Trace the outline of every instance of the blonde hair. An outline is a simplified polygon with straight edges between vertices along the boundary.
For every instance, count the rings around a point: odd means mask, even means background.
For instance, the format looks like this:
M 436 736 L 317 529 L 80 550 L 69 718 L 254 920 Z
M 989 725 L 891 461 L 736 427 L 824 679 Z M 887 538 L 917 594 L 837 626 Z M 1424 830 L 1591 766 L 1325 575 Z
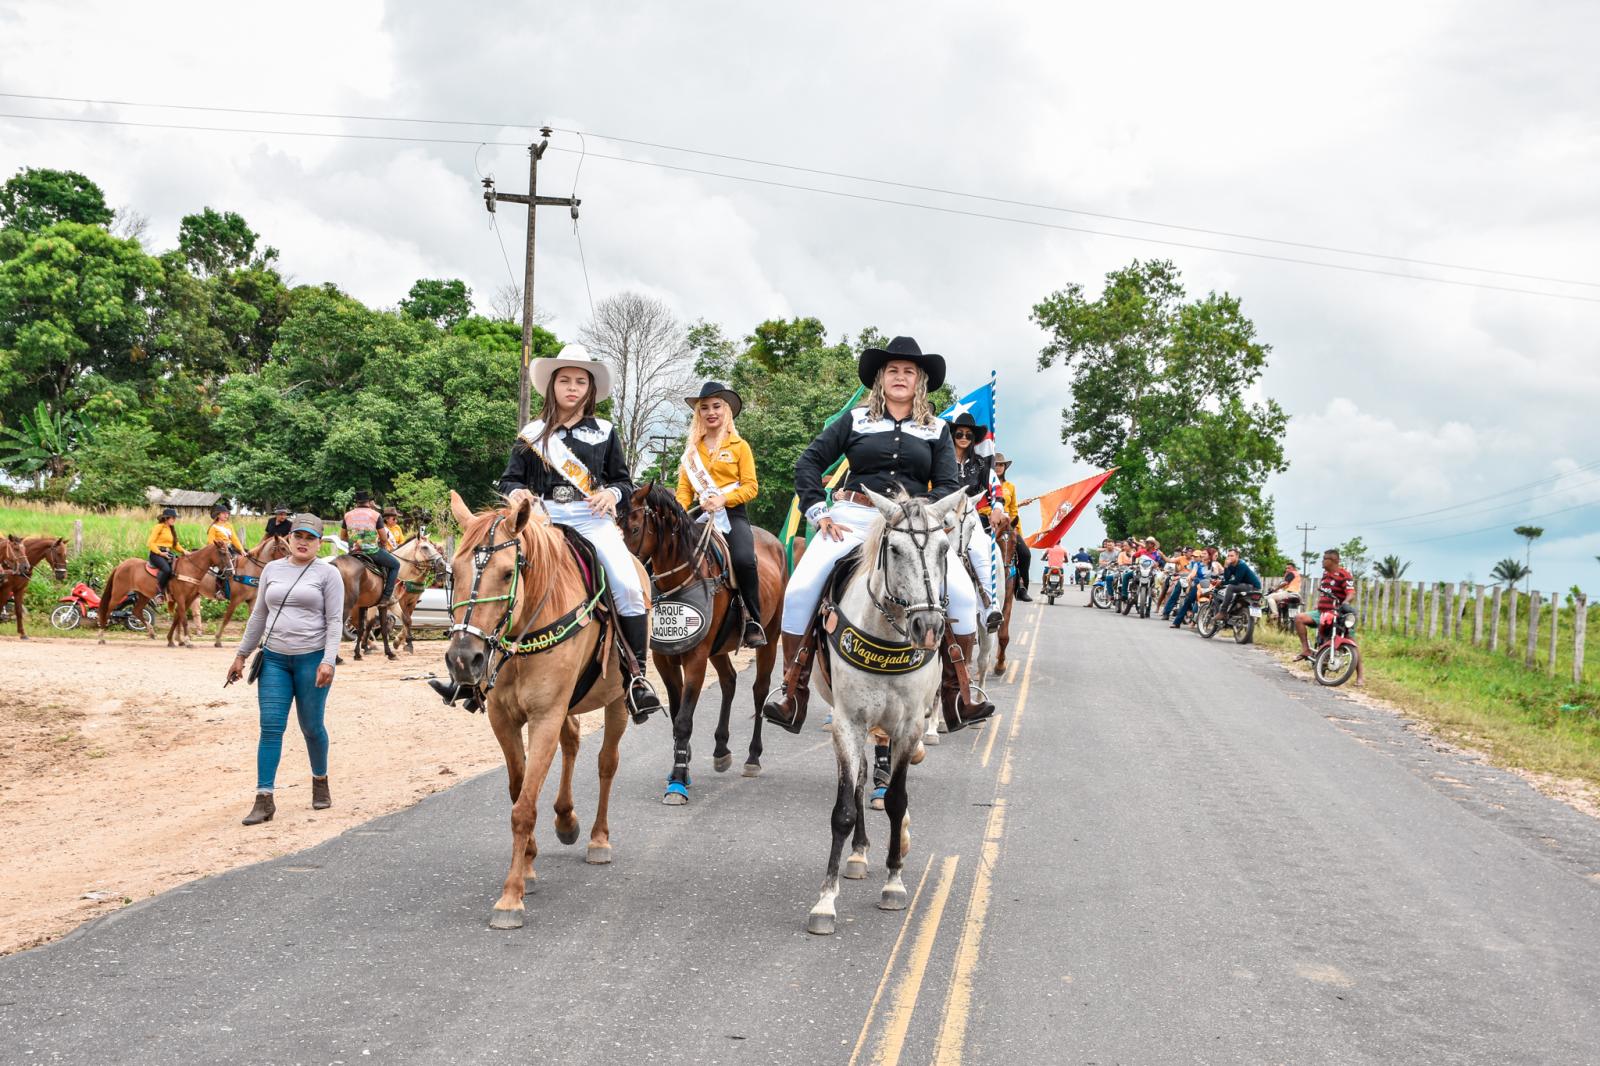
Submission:
M 687 447 L 698 448 L 704 445 L 706 453 L 710 454 L 714 448 L 722 444 L 735 430 L 735 422 L 731 405 L 724 403 L 728 413 L 723 422 L 719 436 L 713 441 L 707 440 L 709 429 L 704 425 L 697 402 L 687 433 Z
M 911 419 L 917 424 L 926 426 L 935 423 L 936 417 L 928 400 L 928 380 L 926 372 L 917 367 L 917 382 L 911 405 Z M 876 376 L 869 395 L 868 408 L 869 418 L 878 419 L 885 417 L 886 407 L 886 399 L 884 387 L 884 370 L 880 368 Z

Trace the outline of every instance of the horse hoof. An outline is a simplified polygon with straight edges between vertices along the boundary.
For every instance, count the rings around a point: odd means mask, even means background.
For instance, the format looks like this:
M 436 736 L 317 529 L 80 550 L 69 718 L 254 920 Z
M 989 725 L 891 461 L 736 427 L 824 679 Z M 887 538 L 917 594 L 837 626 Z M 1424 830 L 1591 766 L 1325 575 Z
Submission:
M 612 850 L 610 845 L 592 845 L 588 847 L 585 860 L 587 864 L 602 865 L 612 863 Z
M 521 928 L 524 923 L 524 913 L 523 909 L 505 910 L 497 908 L 492 911 L 489 927 L 493 929 L 506 930 Z
M 732 756 L 730 752 L 729 754 L 714 757 L 714 770 L 719 773 L 726 772 L 732 766 Z
M 832 935 L 835 930 L 835 916 L 831 914 L 825 914 L 813 913 L 808 916 L 807 929 L 808 933 L 819 935 Z
M 744 766 L 742 772 L 742 776 L 748 778 L 752 778 L 760 776 L 762 768 L 759 763 L 747 762 Z
M 906 910 L 908 903 L 907 891 L 902 887 L 885 887 L 877 905 L 879 909 L 890 911 Z
M 871 809 L 876 810 L 881 810 L 885 809 L 885 805 L 886 787 L 880 786 L 874 789 L 871 797 L 870 804 Z
M 919 741 L 910 758 L 910 765 L 918 765 L 924 760 L 926 753 L 923 742 Z
M 930 731 L 926 732 L 921 739 L 921 743 L 928 746 L 937 746 L 940 742 L 938 731 L 935 729 L 930 729 Z
M 391 652 L 392 653 L 387 653 L 387 659 L 390 661 L 397 661 L 398 657 L 396 654 Z
M 866 878 L 868 870 L 868 862 L 864 857 L 852 856 L 846 861 L 842 874 L 845 878 L 854 880 Z
M 669 781 L 662 798 L 662 803 L 666 805 L 685 805 L 690 801 L 687 787 L 684 783 L 676 781 Z
M 563 845 L 571 845 L 577 842 L 580 830 L 576 822 L 571 829 L 564 831 L 558 827 L 556 831 L 558 839 Z

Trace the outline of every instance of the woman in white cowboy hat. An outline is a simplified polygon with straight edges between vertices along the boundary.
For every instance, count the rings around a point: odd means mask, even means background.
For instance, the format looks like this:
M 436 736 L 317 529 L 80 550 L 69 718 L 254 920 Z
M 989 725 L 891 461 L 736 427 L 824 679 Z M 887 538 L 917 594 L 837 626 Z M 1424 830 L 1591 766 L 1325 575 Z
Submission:
M 733 422 L 743 407 L 739 393 L 717 381 L 705 381 L 698 395 L 684 398 L 694 414 L 688 432 L 686 448 L 679 468 L 676 497 L 685 510 L 697 504 L 703 512 L 701 521 L 712 521 L 727 539 L 734 573 L 747 612 L 742 644 L 749 648 L 764 647 L 768 642 L 759 620 L 762 616 L 757 562 L 752 531 L 744 505 L 757 497 L 759 488 L 753 451 L 736 430 Z
M 948 425 L 935 415 L 926 397 L 944 383 L 945 363 L 941 356 L 923 353 L 914 338 L 896 337 L 883 349 L 865 349 L 858 364 L 859 379 L 872 390 L 867 404 L 834 421 L 810 444 L 796 464 L 795 483 L 802 510 L 818 531 L 787 583 L 782 620 L 783 659 L 786 665 L 783 683 L 763 705 L 764 718 L 796 734 L 804 721 L 809 693 L 812 623 L 821 595 L 836 562 L 864 540 L 879 512 L 862 490 L 940 499 L 961 487 Z M 965 657 L 957 669 L 962 691 L 951 730 L 993 715 L 993 703 L 974 703 L 963 663 L 972 661 L 977 621 L 978 595 L 952 550 L 952 564 L 946 573 L 950 632 Z M 849 461 L 849 478 L 827 503 L 823 485 L 823 472 L 842 456 Z
M 648 634 L 644 593 L 635 564 L 616 522 L 617 510 L 634 489 L 623 448 L 611 423 L 594 415 L 596 404 L 610 395 L 610 369 L 577 344 L 567 344 L 555 358 L 537 359 L 532 366 L 532 386 L 544 396 L 540 416 L 522 428 L 498 487 L 506 497 L 523 490 L 540 499 L 552 522 L 575 529 L 593 543 L 613 594 L 622 633 L 636 662 L 628 684 L 628 699 L 634 722 L 642 722 L 662 704 L 644 676 Z

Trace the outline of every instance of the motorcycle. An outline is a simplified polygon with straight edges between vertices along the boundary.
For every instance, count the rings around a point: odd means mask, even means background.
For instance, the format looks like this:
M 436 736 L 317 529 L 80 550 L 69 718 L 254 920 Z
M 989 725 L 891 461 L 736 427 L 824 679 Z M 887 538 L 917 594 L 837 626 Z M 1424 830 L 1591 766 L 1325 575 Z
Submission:
M 1298 594 L 1291 594 L 1280 599 L 1277 603 L 1274 615 L 1274 622 L 1280 631 L 1292 634 L 1295 630 L 1294 619 L 1302 602 Z
M 60 597 L 58 606 L 51 611 L 50 623 L 56 629 L 67 631 L 77 628 L 86 620 L 96 621 L 103 602 L 91 584 L 79 582 L 65 595 Z M 153 605 L 148 604 L 136 615 L 130 607 L 137 594 L 130 593 L 117 609 L 113 609 L 109 616 L 110 622 L 120 624 L 130 632 L 143 632 L 156 626 L 156 617 Z M 94 581 L 91 573 L 88 580 Z
M 1319 612 L 1317 644 L 1313 654 L 1313 672 L 1317 683 L 1329 687 L 1336 687 L 1345 683 L 1357 671 L 1361 651 L 1352 636 L 1356 622 L 1356 611 L 1349 607 L 1338 607 Z
M 1234 595 L 1226 618 L 1220 617 L 1220 595 L 1215 596 L 1202 608 L 1197 621 L 1197 630 L 1203 638 L 1210 639 L 1223 627 L 1231 628 L 1236 644 L 1248 644 L 1252 642 L 1255 620 L 1264 613 L 1261 606 L 1262 592 L 1258 589 L 1250 589 Z
M 1144 556 L 1137 561 L 1135 574 L 1130 582 L 1130 598 L 1140 617 L 1146 619 L 1150 617 L 1154 600 L 1154 591 L 1156 567 L 1155 561 L 1152 557 Z
M 1085 589 L 1089 583 L 1092 568 L 1090 563 L 1083 561 L 1078 561 L 1074 563 L 1074 579 L 1079 590 Z
M 1094 606 L 1101 609 L 1110 609 L 1112 605 L 1112 600 L 1110 584 L 1114 582 L 1114 577 L 1109 569 L 1100 569 L 1095 572 L 1090 599 Z
M 1046 566 L 1041 581 L 1041 592 L 1046 598 L 1048 604 L 1053 605 L 1057 597 L 1065 591 L 1065 577 L 1062 568 Z

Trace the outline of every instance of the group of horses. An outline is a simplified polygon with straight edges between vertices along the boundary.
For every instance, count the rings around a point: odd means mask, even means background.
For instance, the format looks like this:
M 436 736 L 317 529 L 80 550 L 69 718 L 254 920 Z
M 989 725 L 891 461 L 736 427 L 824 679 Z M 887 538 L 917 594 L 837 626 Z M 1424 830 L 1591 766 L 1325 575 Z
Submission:
M 511 804 L 511 864 L 488 924 L 500 930 L 523 925 L 526 887 L 534 880 L 536 805 L 558 747 L 563 755 L 553 812 L 557 838 L 566 845 L 579 838 L 571 781 L 580 743 L 576 714 L 604 709 L 597 807 L 590 829 L 586 861 L 610 863 L 609 802 L 628 714 L 616 643 L 596 591 L 592 565 L 532 496 L 518 491 L 502 505 L 475 513 L 453 492 L 452 513 L 463 532 L 451 562 L 453 624 L 445 657 L 452 683 L 482 703 L 505 758 Z M 883 806 L 891 827 L 880 909 L 904 910 L 908 899 L 901 872 L 910 840 L 907 771 L 934 741 L 945 668 L 937 652 L 947 624 L 945 603 L 928 601 L 929 575 L 944 575 L 953 540 L 962 549 L 981 527 L 970 498 L 959 492 L 934 502 L 871 496 L 880 514 L 862 547 L 861 562 L 831 595 L 838 614 L 867 639 L 918 648 L 923 665 L 901 673 L 868 672 L 840 654 L 818 656 L 814 689 L 832 707 L 831 728 L 838 775 L 826 879 L 806 926 L 817 935 L 833 933 L 844 842 L 853 845 L 841 876 L 859 880 L 868 874 L 867 810 L 873 748 L 888 750 Z M 687 802 L 694 714 L 710 665 L 721 687 L 712 766 L 720 773 L 732 767 L 728 727 L 736 688 L 733 656 L 742 639 L 726 546 L 658 484 L 635 489 L 624 518 L 624 536 L 653 598 L 705 581 L 712 590 L 709 625 L 701 642 L 678 654 L 651 653 L 668 695 L 673 757 L 664 803 Z M 787 570 L 783 549 L 771 533 L 755 529 L 761 619 L 770 641 L 755 653 L 753 729 L 743 772 L 749 778 L 761 773 L 763 704 L 772 683 Z M 1005 625 L 992 637 L 980 630 L 973 682 L 1003 670 L 1011 606 L 1011 580 L 1003 577 Z M 1005 571 L 1010 572 L 1016 534 L 998 511 L 994 528 Z
M 244 553 L 216 541 L 176 558 L 163 602 L 170 619 L 167 635 L 168 646 L 194 647 L 193 637 L 201 630 L 200 604 L 205 600 L 226 599 L 226 608 L 213 644 L 221 648 L 230 621 L 241 606 L 253 604 L 265 564 L 289 554 L 284 537 L 267 537 Z M 383 588 L 382 570 L 351 554 L 331 560 L 344 579 L 347 627 L 355 634 L 354 657 L 358 660 L 371 648 L 374 635 L 381 635 L 387 658 L 397 658 L 390 644 L 397 623 L 407 652 L 413 651 L 412 615 L 422 591 L 446 578 L 448 567 L 443 551 L 422 530 L 394 549 L 402 564 L 394 609 L 377 611 Z M 37 566 L 48 564 L 57 582 L 67 579 L 67 545 L 64 537 L 24 537 L 0 534 L 0 605 L 13 604 L 18 636 L 26 640 L 24 594 Z M 99 643 L 104 643 L 113 612 L 125 607 L 136 617 L 161 598 L 157 572 L 144 558 L 128 558 L 114 567 L 103 586 L 97 618 Z M 157 636 L 153 628 L 147 632 L 152 642 Z

